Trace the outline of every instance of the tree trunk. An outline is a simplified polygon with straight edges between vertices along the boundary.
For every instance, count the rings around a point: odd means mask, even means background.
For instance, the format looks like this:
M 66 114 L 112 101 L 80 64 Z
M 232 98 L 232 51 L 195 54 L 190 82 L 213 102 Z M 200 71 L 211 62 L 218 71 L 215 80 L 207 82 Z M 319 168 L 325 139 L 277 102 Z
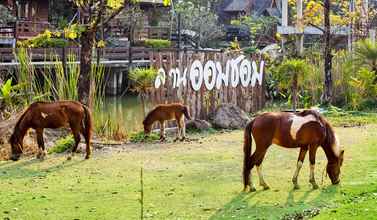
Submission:
M 142 105 L 142 110 L 144 119 L 145 118 L 147 113 L 146 112 L 146 105 L 145 100 L 146 102 L 146 96 L 145 98 L 146 94 L 143 92 L 140 93 L 140 94 Z
M 322 98 L 322 104 L 326 105 L 331 104 L 332 98 L 332 88 L 333 84 L 332 79 L 332 72 L 331 74 L 332 67 L 332 63 L 331 44 L 330 39 L 331 35 L 330 14 L 330 0 L 325 0 L 324 3 L 324 21 L 325 29 L 324 36 L 325 40 L 324 57 L 324 65 L 325 81 L 324 92 Z
M 83 32 L 80 38 L 81 43 L 80 62 L 80 74 L 78 82 L 78 89 L 79 101 L 84 104 L 90 107 L 92 107 L 91 88 L 91 70 L 92 52 L 92 48 L 94 43 L 95 31 L 91 30 L 86 30 L 88 31 Z
M 296 112 L 297 106 L 297 99 L 298 83 L 298 77 L 297 73 L 295 73 L 293 74 L 292 85 L 292 98 L 291 96 L 292 100 L 292 107 L 294 112 Z

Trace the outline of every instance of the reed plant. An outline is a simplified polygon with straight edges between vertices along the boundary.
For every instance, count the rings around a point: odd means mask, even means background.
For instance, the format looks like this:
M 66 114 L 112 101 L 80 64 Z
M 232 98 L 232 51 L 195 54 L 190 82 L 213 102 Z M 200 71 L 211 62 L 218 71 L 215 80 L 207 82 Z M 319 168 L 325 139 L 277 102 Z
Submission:
M 40 75 L 33 66 L 31 62 L 31 56 L 27 48 L 19 48 L 15 55 L 20 64 L 18 70 L 18 83 L 26 85 L 22 87 L 24 94 L 27 94 L 27 101 L 23 104 L 28 105 L 35 101 L 47 101 L 70 100 L 78 100 L 78 82 L 80 71 L 80 65 L 76 62 L 77 58 L 74 54 L 69 53 L 67 56 L 66 66 L 64 67 L 62 60 L 57 54 L 51 54 L 49 59 L 53 61 L 51 65 L 47 65 L 47 59 Z M 116 115 L 108 115 L 105 117 L 100 114 L 100 112 L 103 108 L 103 101 L 105 97 L 105 89 L 106 85 L 105 72 L 105 67 L 101 64 L 92 64 L 92 86 L 91 84 L 92 90 L 91 94 L 94 105 L 93 110 L 95 130 L 98 136 L 110 139 L 118 140 L 122 140 L 126 139 L 127 135 L 126 129 L 122 123 L 118 121 Z

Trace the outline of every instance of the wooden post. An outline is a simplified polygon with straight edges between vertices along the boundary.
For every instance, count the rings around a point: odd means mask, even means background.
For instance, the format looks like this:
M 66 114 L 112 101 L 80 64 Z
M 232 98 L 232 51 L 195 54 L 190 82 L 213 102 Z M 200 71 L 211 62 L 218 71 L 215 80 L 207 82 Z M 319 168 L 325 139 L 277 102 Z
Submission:
M 282 0 L 282 26 L 286 27 L 287 25 L 288 27 L 288 0 Z
M 182 38 L 181 31 L 181 15 L 182 14 L 178 13 L 178 29 L 177 27 L 178 31 L 178 46 L 177 44 L 178 50 L 180 50 L 181 46 L 181 36 Z
M 65 77 L 67 77 L 67 59 L 66 52 L 66 48 L 65 45 L 62 49 L 62 56 L 61 60 L 62 58 L 63 72 Z
M 369 37 L 372 43 L 375 44 L 376 42 L 376 29 L 371 29 L 369 32 Z
M 304 48 L 304 33 L 303 16 L 303 0 L 297 0 L 297 20 L 296 27 L 299 32 L 299 33 L 297 36 L 297 51 L 299 56 L 301 56 L 303 54 Z
M 348 51 L 351 52 L 352 52 L 353 35 L 353 20 L 352 18 L 349 24 L 348 41 Z M 355 7 L 355 5 L 354 0 L 350 0 L 349 11 L 351 14 L 354 11 Z
M 282 25 L 283 27 L 287 27 L 288 25 L 288 0 L 282 0 Z M 285 48 L 285 44 L 286 40 L 285 37 L 282 37 L 281 45 L 283 52 L 284 55 Z

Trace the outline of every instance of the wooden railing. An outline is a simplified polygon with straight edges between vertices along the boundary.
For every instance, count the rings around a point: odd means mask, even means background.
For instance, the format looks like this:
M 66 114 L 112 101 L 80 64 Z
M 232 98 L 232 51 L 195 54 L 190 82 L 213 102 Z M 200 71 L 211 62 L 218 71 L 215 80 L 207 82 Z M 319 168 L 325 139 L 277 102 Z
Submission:
M 63 48 L 29 48 L 28 52 L 32 61 L 56 61 L 56 59 L 62 60 L 63 54 Z M 168 57 L 163 53 L 179 52 L 179 50 L 175 48 L 171 48 L 156 50 L 150 48 L 140 47 L 131 47 L 132 59 L 134 61 L 148 61 L 153 60 L 158 58 L 154 57 L 155 53 L 150 53 L 158 51 L 162 53 L 160 58 L 165 59 Z M 114 62 L 119 61 L 129 61 L 130 59 L 129 50 L 131 49 L 128 47 L 108 47 L 102 49 L 101 60 L 114 61 Z M 0 48 L 0 63 L 8 63 L 12 62 L 16 60 L 16 55 L 19 49 L 20 48 Z M 72 54 L 75 56 L 76 61 L 79 61 L 80 57 L 80 48 L 76 47 L 66 47 L 65 50 L 65 55 Z M 185 52 L 204 52 L 211 53 L 220 52 L 220 50 L 210 49 L 192 49 L 188 50 L 182 50 Z M 93 53 L 94 61 L 97 53 Z
M 52 26 L 47 22 L 43 22 L 25 21 L 18 21 L 16 24 L 16 37 L 19 38 L 27 38 L 35 36 L 40 33 L 47 29 L 52 29 Z
M 10 38 L 25 39 L 31 37 L 33 37 L 47 29 L 53 29 L 53 26 L 49 24 L 51 23 L 45 22 L 24 21 L 18 21 L 12 25 L 5 26 L 1 26 L 0 29 L 0 38 Z
M 13 25 L 8 25 L 6 26 L 0 26 L 0 38 L 14 38 L 16 37 L 15 26 Z
M 32 61 L 53 61 L 57 59 L 61 60 L 63 56 L 63 48 L 29 48 L 28 51 Z M 129 47 L 117 47 L 115 48 L 103 48 L 101 58 L 103 60 L 129 60 L 130 56 L 129 55 Z M 19 49 L 17 48 L 0 48 L 0 62 L 10 62 L 16 59 L 15 55 Z M 132 47 L 131 51 L 133 60 L 149 60 L 149 49 L 142 47 Z M 73 54 L 78 62 L 80 55 L 80 48 L 76 47 L 69 47 L 65 49 L 65 54 Z M 93 53 L 94 58 L 97 53 Z

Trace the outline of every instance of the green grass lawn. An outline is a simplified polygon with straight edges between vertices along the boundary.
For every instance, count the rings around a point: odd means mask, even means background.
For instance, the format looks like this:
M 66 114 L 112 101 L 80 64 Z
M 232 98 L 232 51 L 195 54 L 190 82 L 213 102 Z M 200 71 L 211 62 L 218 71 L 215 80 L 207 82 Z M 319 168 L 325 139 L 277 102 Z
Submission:
M 31 158 L 24 158 L 18 162 L 0 162 L 0 218 L 19 219 L 140 219 L 140 168 L 144 166 L 144 219 L 278 219 L 299 216 L 305 211 L 309 212 L 318 208 L 321 212 L 315 219 L 377 219 L 377 124 L 371 124 L 366 126 L 345 128 L 337 127 L 336 131 L 345 149 L 345 157 L 340 186 L 332 186 L 328 178 L 322 174 L 326 161 L 323 151 L 319 150 L 317 156 L 316 179 L 321 188 L 313 191 L 308 183 L 309 175 L 308 157 L 299 178 L 301 189 L 293 191 L 291 180 L 296 164 L 299 149 L 291 150 L 273 146 L 269 150 L 263 165 L 266 181 L 272 189 L 264 192 L 261 187 L 257 187 L 257 192 L 243 194 L 241 178 L 242 156 L 242 131 L 212 134 L 190 143 L 144 144 L 127 145 L 124 149 L 114 149 L 110 151 L 96 151 L 92 159 L 85 161 L 82 155 L 78 155 L 69 162 L 63 154 L 51 154 L 44 162 Z M 253 170 L 253 181 L 257 183 L 256 171 Z

